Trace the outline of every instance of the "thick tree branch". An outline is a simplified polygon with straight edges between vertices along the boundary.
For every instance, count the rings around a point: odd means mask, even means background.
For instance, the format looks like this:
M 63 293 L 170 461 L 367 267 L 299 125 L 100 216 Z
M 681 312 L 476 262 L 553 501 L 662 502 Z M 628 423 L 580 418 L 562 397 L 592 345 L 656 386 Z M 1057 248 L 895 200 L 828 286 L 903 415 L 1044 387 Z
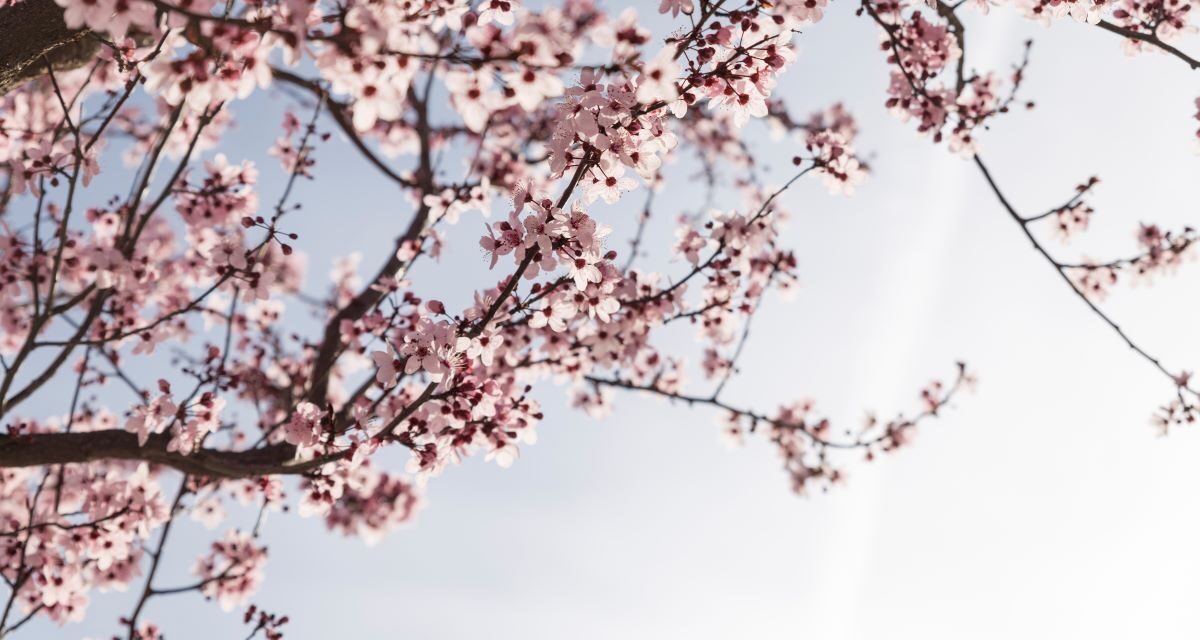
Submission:
M 170 435 L 156 434 L 150 436 L 145 446 L 139 446 L 136 434 L 120 430 L 103 430 L 90 432 L 26 434 L 0 436 L 0 468 L 37 466 L 55 464 L 83 463 L 101 460 L 122 460 L 143 461 L 166 465 L 193 475 L 235 478 L 280 474 L 297 474 L 309 469 L 302 461 L 293 461 L 295 448 L 285 444 L 278 444 L 242 451 L 231 451 L 204 449 L 185 455 L 167 450 Z
M 416 130 L 420 145 L 419 162 L 416 172 L 418 202 L 418 209 L 403 234 L 396 240 L 395 249 L 368 286 L 328 321 L 313 367 L 311 381 L 307 397 L 310 402 L 324 404 L 333 367 L 342 352 L 341 337 L 341 323 L 346 320 L 354 321 L 360 318 L 385 297 L 387 289 L 384 283 L 395 278 L 410 261 L 401 257 L 401 251 L 405 246 L 419 242 L 425 231 L 429 220 L 430 208 L 424 201 L 424 196 L 434 193 L 431 131 L 428 116 L 428 99 L 430 91 L 428 82 L 423 97 L 417 96 L 414 90 L 410 93 L 417 119 Z M 330 111 L 340 123 L 338 107 L 331 104 Z M 369 158 L 374 158 L 364 146 L 359 146 Z M 434 74 L 431 70 L 428 78 L 431 83 Z
M 101 42 L 87 30 L 74 31 L 67 28 L 63 18 L 63 12 L 53 0 L 25 0 L 21 2 L 0 7 L 0 96 L 5 94 L 23 82 L 46 73 L 48 61 L 52 68 L 62 70 L 79 68 L 96 57 Z

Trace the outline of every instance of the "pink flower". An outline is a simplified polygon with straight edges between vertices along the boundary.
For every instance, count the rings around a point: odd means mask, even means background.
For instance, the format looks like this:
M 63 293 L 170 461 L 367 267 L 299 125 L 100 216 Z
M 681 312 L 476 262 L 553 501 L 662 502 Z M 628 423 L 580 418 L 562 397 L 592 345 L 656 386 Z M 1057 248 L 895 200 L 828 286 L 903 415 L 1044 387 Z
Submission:
M 126 430 L 137 434 L 139 446 L 145 446 L 150 433 L 160 433 L 175 417 L 177 408 L 168 394 L 164 393 L 148 405 L 134 407 L 134 415 L 127 421 L 125 426 Z
M 567 302 L 555 302 L 553 303 L 544 303 L 540 308 L 533 310 L 530 316 L 529 327 L 536 329 L 549 326 L 554 332 L 563 332 L 566 328 L 566 321 L 577 315 L 575 306 Z
M 252 187 L 257 183 L 258 171 L 252 162 L 244 161 L 239 165 L 231 165 L 224 154 L 219 154 L 205 164 L 207 175 L 200 185 L 182 189 L 176 196 L 176 209 L 189 225 L 199 227 L 210 227 L 228 224 L 255 213 L 258 206 L 258 198 Z
M 671 13 L 672 17 L 676 17 L 681 13 L 688 15 L 692 14 L 694 10 L 693 0 L 661 0 L 659 10 L 659 14 Z
M 524 245 L 528 248 L 536 245 L 544 256 L 550 256 L 553 252 L 553 238 L 560 236 L 566 231 L 566 227 L 561 220 L 556 219 L 553 214 L 554 210 L 543 208 L 539 206 L 528 216 L 524 219 L 523 224 L 525 231 Z
M 285 441 L 301 448 L 310 448 L 319 443 L 323 433 L 321 421 L 325 414 L 320 408 L 309 402 L 301 402 L 289 421 L 282 427 Z
M 471 339 L 469 346 L 465 350 L 466 356 L 471 359 L 477 359 L 485 366 L 493 366 L 494 358 L 496 352 L 504 342 L 503 336 L 498 334 L 489 336 L 485 335 L 478 338 Z
M 205 597 L 217 599 L 222 609 L 228 611 L 237 605 L 243 604 L 255 593 L 262 582 L 267 553 L 265 548 L 257 546 L 249 534 L 230 530 L 221 541 L 213 543 L 210 553 L 197 561 L 192 571 L 203 583 L 201 591 Z
M 580 290 L 586 289 L 589 283 L 597 283 L 601 281 L 601 275 L 600 271 L 595 264 L 598 258 L 593 254 L 583 254 L 576 257 L 568 262 L 569 277 L 573 280 L 577 288 Z
M 502 468 L 508 469 L 519 458 L 520 454 L 519 448 L 511 442 L 507 442 L 492 449 L 485 455 L 485 461 L 494 461 Z
M 1071 206 L 1061 209 L 1054 214 L 1055 230 L 1058 237 L 1064 243 L 1074 236 L 1087 230 L 1094 209 L 1082 203 L 1077 203 Z
M 514 14 L 519 5 L 517 0 L 483 0 L 480 6 L 480 10 L 478 18 L 478 24 L 483 27 L 493 21 L 505 26 L 513 24 Z
M 619 200 L 622 193 L 634 189 L 637 184 L 633 179 L 623 176 L 624 170 L 618 164 L 605 175 L 594 177 L 592 183 L 588 186 L 585 197 L 588 202 L 592 202 L 598 198 L 602 198 L 607 204 L 614 204 Z
M 638 80 L 637 99 L 643 104 L 648 104 L 660 101 L 669 103 L 679 98 L 679 92 L 676 84 L 680 66 L 673 59 L 675 47 L 668 46 L 659 52 L 655 58 L 643 66 Z M 690 14 L 691 0 L 682 0 L 688 4 L 688 10 L 684 12 Z M 663 0 L 665 4 L 672 0 Z
M 468 129 L 475 132 L 482 132 L 487 125 L 491 112 L 496 109 L 499 99 L 498 94 L 491 89 L 493 82 L 491 75 L 458 71 L 447 72 L 444 80 L 446 88 L 450 95 L 451 103 L 459 113 Z
M 436 382 L 441 382 L 453 367 L 449 361 L 458 352 L 465 348 L 464 339 L 457 336 L 453 325 L 446 322 L 433 323 L 422 318 L 415 330 L 405 335 L 405 342 L 399 351 L 400 356 L 405 357 L 404 370 L 405 375 L 411 375 L 423 370 L 429 375 L 430 379 Z
M 116 41 L 123 41 L 131 25 L 147 33 L 154 32 L 154 5 L 144 0 L 56 0 L 57 4 L 65 9 L 64 20 L 70 29 L 79 29 L 85 26 L 99 32 L 107 33 Z
M 220 414 L 226 403 L 225 399 L 221 397 L 215 397 L 210 393 L 204 393 L 199 401 L 188 407 L 191 416 L 181 424 L 177 420 L 170 440 L 167 445 L 167 451 L 177 452 L 183 455 L 190 455 L 197 447 L 203 438 L 209 434 L 216 431 L 220 425 Z
M 524 246 L 523 230 L 524 226 L 518 219 L 516 213 L 510 213 L 509 220 L 498 223 L 495 228 L 490 224 L 486 225 L 489 235 L 483 237 L 480 241 L 480 246 L 491 256 L 490 267 L 495 267 L 499 257 L 507 254 L 518 248 Z
M 377 382 L 387 388 L 395 386 L 401 366 L 401 361 L 393 352 L 389 351 L 376 351 L 372 352 L 371 356 L 377 368 L 376 377 Z
M 453 189 L 445 189 L 439 194 L 426 195 L 422 200 L 423 204 L 429 208 L 430 219 L 437 221 L 444 220 L 450 224 L 456 224 L 459 219 L 460 213 L 467 208 L 466 204 L 458 198 L 457 192 Z
M 563 95 L 564 85 L 555 73 L 529 68 L 525 68 L 503 74 L 502 77 L 514 94 L 512 99 L 527 112 L 535 111 L 547 98 L 557 97 Z

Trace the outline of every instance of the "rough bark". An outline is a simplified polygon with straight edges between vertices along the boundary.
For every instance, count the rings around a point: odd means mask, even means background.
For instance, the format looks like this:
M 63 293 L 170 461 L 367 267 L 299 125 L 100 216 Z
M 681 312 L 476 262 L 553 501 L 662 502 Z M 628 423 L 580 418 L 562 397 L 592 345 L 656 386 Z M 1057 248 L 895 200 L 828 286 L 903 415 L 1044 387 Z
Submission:
M 57 70 L 78 68 L 96 57 L 101 42 L 87 30 L 69 30 L 64 22 L 62 9 L 52 0 L 24 0 L 0 7 L 0 95 L 4 95 L 27 80 L 47 73 L 47 62 Z
M 295 448 L 285 444 L 279 444 L 242 451 L 229 451 L 204 449 L 185 455 L 165 449 L 171 437 L 165 434 L 152 434 L 144 446 L 139 446 L 136 434 L 118 430 L 105 430 L 89 432 L 28 434 L 16 436 L 0 436 L 0 468 L 37 466 L 53 464 L 83 463 L 100 460 L 124 460 L 143 461 L 166 465 L 194 475 L 239 478 L 266 475 L 302 473 L 311 467 L 302 461 L 294 461 Z

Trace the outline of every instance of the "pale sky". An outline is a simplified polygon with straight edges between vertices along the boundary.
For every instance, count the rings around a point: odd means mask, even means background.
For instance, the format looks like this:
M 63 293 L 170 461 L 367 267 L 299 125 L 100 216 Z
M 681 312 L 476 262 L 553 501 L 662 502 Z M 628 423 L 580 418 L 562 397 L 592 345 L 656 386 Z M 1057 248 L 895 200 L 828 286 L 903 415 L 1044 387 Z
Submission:
M 1002 211 L 972 164 L 921 137 L 883 109 L 886 70 L 873 23 L 853 16 L 854 3 L 832 3 L 826 20 L 799 35 L 800 57 L 778 88 L 798 115 L 841 101 L 860 119 L 859 151 L 873 155 L 874 173 L 852 198 L 828 196 L 818 181 L 808 182 L 782 196 L 796 215 L 783 234 L 800 258 L 801 288 L 794 300 L 768 299 L 727 399 L 769 411 L 786 401 L 811 396 L 834 421 L 856 425 L 868 408 L 885 415 L 915 407 L 917 390 L 930 379 L 951 377 L 956 359 L 967 360 L 980 377 L 980 387 L 921 430 L 914 446 L 870 464 L 853 463 L 848 484 L 826 495 L 794 497 L 772 451 L 760 441 L 733 451 L 720 442 L 713 412 L 620 395 L 613 416 L 597 422 L 565 407 L 563 389 L 540 390 L 547 416 L 535 445 L 508 471 L 476 459 L 433 480 L 417 520 L 373 547 L 325 532 L 322 522 L 279 513 L 267 526 L 267 583 L 253 602 L 291 616 L 287 640 L 334 638 L 663 638 L 722 639 L 1195 638 L 1200 632 L 1200 504 L 1200 433 L 1183 431 L 1161 439 L 1148 424 L 1151 413 L 1173 390 L 1073 296 Z M 1140 220 L 1175 227 L 1196 222 L 1195 73 L 1165 55 L 1124 56 L 1116 35 L 1067 21 L 1047 30 L 999 7 L 987 18 L 969 20 L 968 55 L 973 67 L 1007 69 L 1028 36 L 1036 39 L 1025 92 L 1039 107 L 998 119 L 982 138 L 981 153 L 1015 205 L 1032 214 L 1062 203 L 1089 174 L 1101 176 L 1091 233 L 1069 246 L 1051 244 L 1064 258 L 1121 256 L 1136 251 L 1133 234 Z M 321 293 L 333 256 L 359 250 L 368 274 L 408 214 L 388 186 L 344 149 L 317 156 L 319 181 L 304 186 L 305 214 L 294 218 L 310 260 L 308 291 Z M 1198 264 L 1149 288 L 1122 287 L 1104 305 L 1114 318 L 1172 369 L 1200 369 Z M 162 623 L 170 640 L 240 637 L 241 618 L 191 595 L 153 600 L 146 617 Z M 425 271 L 460 304 L 495 277 L 473 247 L 483 225 L 476 217 L 452 229 L 460 245 L 436 271 Z M 225 153 L 258 159 L 265 166 L 281 100 L 239 105 L 243 135 Z M 95 597 L 86 624 L 37 628 L 30 637 L 108 637 L 129 607 L 131 593 Z M 163 583 L 182 582 L 209 534 L 186 520 L 170 549 Z M 782 183 L 793 149 L 780 144 L 758 146 Z M 652 247 L 666 250 L 675 212 L 660 207 Z M 602 214 L 621 231 L 631 228 L 632 206 Z M 326 246 L 332 227 L 361 230 Z M 687 331 L 671 338 L 684 351 L 692 345 Z

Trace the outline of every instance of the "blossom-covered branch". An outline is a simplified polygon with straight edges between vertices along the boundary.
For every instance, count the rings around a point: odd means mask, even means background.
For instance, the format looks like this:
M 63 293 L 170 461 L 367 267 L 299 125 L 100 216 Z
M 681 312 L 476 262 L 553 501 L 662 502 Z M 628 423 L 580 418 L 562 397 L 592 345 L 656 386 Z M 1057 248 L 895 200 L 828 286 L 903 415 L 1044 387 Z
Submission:
M 0 5 L 0 494 L 0 573 L 8 588 L 0 632 L 5 638 L 39 617 L 61 624 L 80 619 L 97 590 L 132 588 L 130 613 L 114 624 L 129 639 L 153 640 L 166 633 L 152 618 L 159 597 L 196 592 L 228 609 L 245 606 L 265 578 L 267 552 L 258 535 L 276 510 L 322 518 L 332 531 L 375 541 L 422 509 L 422 484 L 473 455 L 508 466 L 536 439 L 537 428 L 571 419 L 541 407 L 556 392 L 585 414 L 603 415 L 623 390 L 710 409 L 730 442 L 761 436 L 778 451 L 793 489 L 825 488 L 845 478 L 846 465 L 906 446 L 917 425 L 941 414 L 974 375 L 960 364 L 952 381 L 924 386 L 916 412 L 837 431 L 804 398 L 754 399 L 744 405 L 726 398 L 770 296 L 797 289 L 800 260 L 782 239 L 794 183 L 817 179 L 835 196 L 849 195 L 869 176 L 852 110 L 840 101 L 803 114 L 776 90 L 803 37 L 830 9 L 827 0 L 665 0 L 647 5 L 672 26 L 653 33 L 634 9 L 614 14 L 592 0 L 565 0 L 526 7 L 520 0 L 229 0 L 20 0 Z M 1020 94 L 1030 61 L 1028 42 L 1007 70 L 979 72 L 966 63 L 968 36 L 960 11 L 987 10 L 990 3 L 860 1 L 844 5 L 879 27 L 878 51 L 891 76 L 882 99 L 894 114 L 978 165 L 1010 216 L 1087 306 L 1174 383 L 1178 398 L 1159 415 L 1163 425 L 1195 420 L 1197 399 L 1185 373 L 1172 373 L 1142 349 L 1098 307 L 1099 296 L 1127 274 L 1142 278 L 1173 270 L 1194 248 L 1196 232 L 1139 225 L 1136 251 L 1118 259 L 1066 261 L 1049 253 L 1042 229 L 1066 240 L 1087 230 L 1096 181 L 1087 181 L 1063 205 L 1024 217 L 1010 206 L 980 159 L 981 134 L 1014 108 L 1033 108 Z M 321 181 L 327 147 L 339 144 L 391 193 L 382 255 L 339 257 L 324 284 L 313 290 L 304 249 L 342 238 L 340 250 L 370 245 L 334 215 L 305 208 L 308 180 Z M 1188 30 L 1191 4 L 1033 0 L 1019 7 L 1035 20 L 1073 17 L 1121 34 L 1130 51 L 1159 50 L 1196 66 L 1173 42 Z M 213 544 L 194 550 L 193 580 L 163 586 L 159 566 L 178 553 L 171 523 L 188 516 L 214 530 Z M 493 275 L 476 291 L 432 271 L 450 243 L 476 244 Z M 280 124 L 266 167 L 233 144 L 235 123 L 260 129 L 270 108 Z M 785 182 L 777 185 L 755 148 L 760 134 L 774 136 L 793 159 Z M 279 638 L 289 617 L 251 607 L 243 613 L 250 637 Z M 329 238 L 300 237 L 301 216 L 329 216 Z M 690 348 L 672 348 L 670 335 L 692 331 Z M 408 457 L 404 468 L 390 468 L 386 448 Z M 225 509 L 236 503 L 255 515 L 249 522 Z M 655 237 L 667 220 L 674 223 L 674 239 Z M 359 207 L 350 186 L 341 206 Z

